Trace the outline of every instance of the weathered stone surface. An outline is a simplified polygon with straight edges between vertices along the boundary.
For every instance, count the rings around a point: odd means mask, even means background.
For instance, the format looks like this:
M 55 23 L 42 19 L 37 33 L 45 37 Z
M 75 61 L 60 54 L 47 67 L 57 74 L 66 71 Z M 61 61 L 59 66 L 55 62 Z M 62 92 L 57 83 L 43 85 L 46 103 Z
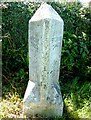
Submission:
M 45 3 L 41 5 L 29 22 L 29 79 L 30 79 L 26 90 L 24 98 L 23 105 L 24 114 L 25 114 L 28 116 L 34 116 L 32 117 L 39 116 L 48 117 L 61 116 L 63 112 L 63 102 L 59 84 L 58 82 L 59 76 L 60 63 L 61 53 L 62 44 L 63 30 L 63 21 L 54 9 L 49 5 Z

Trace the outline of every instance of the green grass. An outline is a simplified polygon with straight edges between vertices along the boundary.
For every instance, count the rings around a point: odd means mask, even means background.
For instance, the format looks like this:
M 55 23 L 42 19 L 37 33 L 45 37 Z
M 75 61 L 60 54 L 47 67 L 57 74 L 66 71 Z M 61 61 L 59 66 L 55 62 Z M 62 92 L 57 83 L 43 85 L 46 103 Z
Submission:
M 62 84 L 65 84 L 63 85 L 62 86 L 62 90 L 64 102 L 65 106 L 64 115 L 65 116 L 69 118 L 90 118 L 91 120 L 91 113 L 90 115 L 91 107 L 91 96 L 90 98 L 91 94 L 90 96 L 91 92 L 91 82 L 84 82 L 83 80 L 83 83 L 78 81 L 78 78 L 77 78 L 72 81 L 69 80 L 68 82 Z
M 83 84 L 80 83 L 77 79 L 77 78 L 75 79 L 70 81 L 69 79 L 68 82 L 65 83 L 65 82 L 60 85 L 62 86 L 61 89 L 62 93 L 64 102 L 64 112 L 62 118 L 57 118 L 54 120 L 62 120 L 60 119 L 64 120 L 69 119 L 67 120 L 71 119 L 70 120 L 74 118 L 79 118 L 76 120 L 79 120 L 81 118 L 91 118 L 90 112 L 91 110 L 91 99 L 90 95 L 91 91 L 91 83 L 89 82 L 83 82 Z M 0 103 L 0 119 L 5 118 L 26 118 L 26 116 L 23 116 L 22 107 L 22 102 L 23 98 L 20 97 L 18 93 L 14 92 L 16 93 L 9 92 L 8 94 L 3 97 L 1 102 Z M 6 89 L 8 89 L 7 87 Z
M 0 107 L 1 105 L 0 110 L 0 119 L 5 118 L 22 118 L 23 117 L 22 110 L 22 102 L 18 95 L 14 94 L 13 95 L 9 94 L 9 95 L 5 97 L 7 98 L 2 99 L 1 103 L 0 101 Z

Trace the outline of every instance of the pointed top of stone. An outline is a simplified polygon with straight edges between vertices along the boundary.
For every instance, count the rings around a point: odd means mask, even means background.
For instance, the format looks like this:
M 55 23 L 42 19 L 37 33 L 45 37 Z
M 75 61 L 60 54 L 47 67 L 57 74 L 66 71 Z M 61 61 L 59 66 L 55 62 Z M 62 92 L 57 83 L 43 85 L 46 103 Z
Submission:
M 52 19 L 60 21 L 62 21 L 61 17 L 60 17 L 56 11 L 49 5 L 47 3 L 43 3 L 35 13 L 31 19 L 30 22 L 33 21 L 38 21 L 44 19 Z

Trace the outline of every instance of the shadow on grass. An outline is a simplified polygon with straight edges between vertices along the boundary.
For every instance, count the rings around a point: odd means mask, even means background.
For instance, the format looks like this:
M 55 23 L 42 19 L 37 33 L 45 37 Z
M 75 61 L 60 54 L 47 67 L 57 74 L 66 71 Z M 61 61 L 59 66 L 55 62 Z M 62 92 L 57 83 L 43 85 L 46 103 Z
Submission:
M 91 118 L 90 113 L 91 110 L 90 105 L 91 103 L 90 102 L 91 96 L 90 98 L 91 88 L 91 82 L 83 81 L 83 84 L 82 81 L 80 83 L 79 77 L 74 78 L 76 79 L 66 81 L 65 83 L 65 81 L 61 83 L 60 82 L 61 90 L 63 95 L 64 105 L 64 111 L 63 118 L 66 120 L 66 119 L 69 120 L 89 120 L 91 119 L 90 116 Z

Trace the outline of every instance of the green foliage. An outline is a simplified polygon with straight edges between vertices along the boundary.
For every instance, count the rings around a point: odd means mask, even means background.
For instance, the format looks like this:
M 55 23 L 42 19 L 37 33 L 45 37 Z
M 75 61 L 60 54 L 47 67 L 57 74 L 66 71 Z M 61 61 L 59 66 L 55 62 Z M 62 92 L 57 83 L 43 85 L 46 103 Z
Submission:
M 5 3 L 7 7 L 3 8 L 2 11 L 2 31 L 3 39 L 2 46 L 3 50 L 2 53 L 3 69 L 3 85 L 7 84 L 7 87 L 13 88 L 13 90 L 19 92 L 19 89 L 22 96 L 23 96 L 28 79 L 28 24 L 29 20 L 35 11 L 37 7 L 37 5 L 34 6 L 34 4 L 30 4 L 29 6 L 24 4 L 22 3 L 16 3 L 18 2 L 12 3 L 13 2 L 9 3 Z M 4 89 L 3 91 L 3 95 L 5 92 L 9 92 Z M 24 89 L 23 88 L 18 86 L 24 86 Z M 14 89 L 15 87 L 18 89 Z M 30 7 L 29 7 L 30 5 L 32 6 Z
M 70 77 L 70 79 L 75 77 L 79 77 L 80 80 L 90 80 L 91 72 L 91 67 L 90 63 L 91 57 L 91 48 L 90 50 L 91 44 L 91 39 L 90 41 L 91 35 L 91 27 L 90 23 L 91 17 L 91 9 L 89 8 L 83 8 L 80 4 L 74 3 L 72 3 L 64 5 L 56 4 L 52 3 L 52 5 L 63 19 L 64 21 L 64 31 L 63 44 L 62 53 L 61 70 L 61 81 L 63 78 L 63 81 Z

